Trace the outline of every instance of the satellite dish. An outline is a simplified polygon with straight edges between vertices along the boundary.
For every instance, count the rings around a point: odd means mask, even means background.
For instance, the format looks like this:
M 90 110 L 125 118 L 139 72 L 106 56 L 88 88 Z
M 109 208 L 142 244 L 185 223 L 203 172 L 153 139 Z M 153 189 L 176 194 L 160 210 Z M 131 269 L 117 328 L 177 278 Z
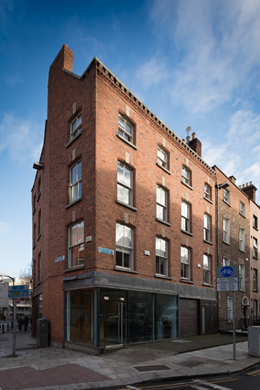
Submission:
M 187 136 L 189 136 L 189 132 L 191 131 L 191 127 L 190 126 L 186 128 Z

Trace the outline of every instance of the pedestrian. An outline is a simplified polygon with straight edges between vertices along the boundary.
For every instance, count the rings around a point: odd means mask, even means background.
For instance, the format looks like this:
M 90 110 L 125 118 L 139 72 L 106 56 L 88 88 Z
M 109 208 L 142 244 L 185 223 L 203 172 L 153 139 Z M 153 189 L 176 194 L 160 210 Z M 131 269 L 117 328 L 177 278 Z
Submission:
M 18 322 L 19 330 L 22 330 L 22 327 L 23 321 L 21 317 L 19 317 Z
M 28 316 L 26 316 L 23 321 L 24 327 L 24 331 L 27 331 L 28 324 L 29 320 Z

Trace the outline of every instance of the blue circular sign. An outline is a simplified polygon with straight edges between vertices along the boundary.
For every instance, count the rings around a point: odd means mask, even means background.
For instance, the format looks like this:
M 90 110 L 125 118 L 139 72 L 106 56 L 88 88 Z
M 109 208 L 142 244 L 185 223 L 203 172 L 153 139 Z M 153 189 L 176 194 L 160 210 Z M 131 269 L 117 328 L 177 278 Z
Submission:
M 231 277 L 234 273 L 234 269 L 230 266 L 225 266 L 221 268 L 220 273 L 223 277 Z

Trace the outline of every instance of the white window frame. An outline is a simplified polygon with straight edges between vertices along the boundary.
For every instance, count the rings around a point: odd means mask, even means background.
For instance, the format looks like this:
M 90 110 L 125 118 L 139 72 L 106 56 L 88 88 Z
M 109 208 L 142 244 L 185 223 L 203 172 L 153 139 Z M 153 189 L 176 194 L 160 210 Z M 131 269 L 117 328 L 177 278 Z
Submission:
M 168 169 L 168 154 L 164 148 L 160 146 L 158 146 L 157 149 L 157 164 L 158 164 L 163 167 L 163 168 Z
M 132 270 L 133 268 L 134 261 L 133 260 L 134 238 L 133 229 L 128 226 L 118 223 L 116 223 L 116 267 L 118 267 Z M 122 244 L 118 244 L 120 237 L 119 238 L 120 229 L 124 230 L 123 231 L 122 242 L 123 240 Z M 130 234 L 130 245 L 131 246 L 127 245 L 127 234 L 129 238 L 129 232 Z M 128 256 L 128 265 L 130 266 L 125 266 L 125 262 L 127 258 Z M 119 257 L 121 257 L 121 261 L 119 263 Z M 126 255 L 126 259 L 125 257 L 124 255 Z
M 72 268 L 79 265 L 83 264 L 83 260 L 84 258 L 80 256 L 80 252 L 83 252 L 83 256 L 84 256 L 84 221 L 80 221 L 72 225 L 68 228 L 68 268 Z M 76 228 L 81 229 L 83 226 L 83 237 L 78 239 L 74 245 L 71 244 L 71 239 L 72 235 L 71 233 L 73 228 Z M 73 253 L 75 248 L 77 248 L 78 252 L 78 256 L 75 260 L 75 264 L 73 264 L 74 260 L 73 257 Z
M 239 229 L 239 250 L 244 252 L 245 250 L 245 228 L 241 227 Z
M 164 187 L 157 185 L 156 190 L 156 218 L 163 221 L 167 222 L 168 220 L 168 192 Z M 164 195 L 164 204 L 161 199 L 161 194 L 163 193 Z M 162 213 L 162 219 L 161 216 L 161 211 Z
M 181 279 L 190 280 L 191 280 L 190 264 L 191 262 L 191 250 L 188 248 L 184 246 L 181 246 Z
M 75 136 L 82 132 L 82 113 L 79 113 L 72 121 L 70 125 L 70 139 L 76 138 L 75 137 Z M 75 123 L 76 127 L 74 128 L 73 129 Z
M 227 297 L 227 315 L 228 321 L 231 321 L 229 322 L 233 321 L 233 298 L 231 297 Z
M 240 214 L 244 216 L 245 216 L 245 205 L 241 200 L 240 202 Z
M 253 269 L 253 291 L 256 292 L 258 291 L 258 272 L 257 272 L 258 270 L 254 268 Z
M 168 276 L 168 241 L 161 238 L 156 237 L 155 245 L 156 247 L 156 274 L 161 275 Z
M 258 259 L 258 241 L 254 236 L 253 238 L 253 257 L 256 259 Z
M 182 201 L 181 204 L 181 230 L 187 232 L 191 232 L 191 222 L 190 224 L 191 218 L 191 205 L 188 203 L 184 201 Z
M 70 203 L 71 203 L 82 197 L 82 160 L 78 161 L 70 167 Z M 73 183 L 73 170 L 76 169 L 76 179 Z M 78 192 L 78 196 L 74 195 Z M 79 168 L 80 166 L 80 170 Z
M 229 219 L 225 217 L 223 217 L 223 241 L 228 244 L 230 243 L 230 219 Z
M 245 291 L 245 265 L 243 264 L 239 264 L 239 289 Z
M 227 189 L 223 189 L 223 199 L 226 203 L 230 204 L 230 191 Z
M 210 188 L 209 184 L 205 183 L 204 186 L 204 198 L 210 200 L 211 200 L 211 186 Z
M 205 284 L 207 284 L 211 285 L 211 256 L 207 254 L 204 254 L 203 257 L 203 280 Z
M 188 167 L 183 165 L 182 168 L 182 177 L 181 181 L 189 186 L 191 186 L 191 172 L 188 168 Z
M 129 166 L 125 164 L 118 160 L 117 165 L 117 200 L 121 202 L 129 205 L 133 205 L 133 171 Z M 127 183 L 127 180 L 121 181 L 120 180 L 120 176 L 118 171 L 120 166 L 124 173 L 129 172 L 130 179 L 130 183 Z M 128 194 L 128 201 L 126 202 L 123 201 L 121 196 L 120 195 L 120 191 L 121 189 L 126 193 Z
M 133 144 L 133 133 L 134 127 L 131 121 L 128 119 L 119 114 L 118 117 L 118 135 L 120 136 L 125 140 Z M 127 129 L 129 126 L 129 132 Z M 121 132 L 122 134 L 119 133 Z
M 230 259 L 225 257 L 223 257 L 223 266 L 230 266 Z
M 211 242 L 211 217 L 207 214 L 205 212 L 204 217 L 204 240 L 210 242 Z

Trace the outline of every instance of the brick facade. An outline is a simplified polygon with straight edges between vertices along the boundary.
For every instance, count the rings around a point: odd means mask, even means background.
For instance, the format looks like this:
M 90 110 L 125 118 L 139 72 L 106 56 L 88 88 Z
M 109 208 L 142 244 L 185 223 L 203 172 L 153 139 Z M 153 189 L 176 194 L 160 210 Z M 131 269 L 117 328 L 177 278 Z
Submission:
M 212 169 L 201 158 L 201 143 L 194 135 L 192 148 L 181 140 L 121 83 L 96 57 L 81 77 L 73 74 L 73 53 L 65 44 L 50 67 L 48 86 L 48 109 L 43 148 L 40 159 L 43 169 L 37 171 L 32 191 L 33 224 L 38 232 L 40 210 L 41 230 L 33 240 L 34 309 L 33 330 L 35 334 L 39 297 L 42 296 L 42 313 L 51 323 L 51 341 L 53 345 L 65 345 L 64 325 L 65 295 L 71 291 L 83 291 L 86 287 L 94 289 L 93 299 L 97 300 L 99 288 L 111 288 L 132 291 L 144 291 L 154 294 L 175 294 L 179 303 L 179 335 L 184 334 L 185 303 L 196 302 L 198 317 L 196 321 L 197 333 L 208 333 L 209 329 L 203 328 L 201 314 L 202 303 L 216 302 L 215 267 L 216 263 L 215 184 L 227 179 L 219 169 Z M 223 203 L 219 192 L 219 256 L 226 255 L 246 266 L 246 290 L 249 284 L 249 262 L 245 259 L 250 257 L 249 228 L 249 200 L 232 182 L 231 207 Z M 116 253 L 116 223 L 132 229 L 133 263 L 130 267 L 117 266 Z M 130 205 L 119 202 L 117 194 L 117 166 L 120 161 L 132 174 L 132 201 Z M 70 241 L 71 227 L 84 222 L 84 247 L 81 251 L 79 264 L 72 267 L 68 256 Z M 165 240 L 168 246 L 167 272 L 156 271 L 156 237 Z M 83 194 L 71 201 L 71 173 L 74 165 L 81 162 L 82 176 L 80 187 Z M 156 214 L 156 189 L 158 185 L 167 195 L 166 220 L 160 220 Z M 221 217 L 225 213 L 231 220 L 232 241 L 229 246 L 221 242 L 222 222 Z M 191 250 L 189 277 L 181 277 L 181 246 Z M 133 127 L 131 143 L 118 133 L 119 116 Z M 181 223 L 181 213 L 182 201 L 190 208 L 190 231 L 183 231 Z M 246 252 L 237 251 L 239 225 L 246 229 Z M 162 148 L 167 155 L 167 168 L 157 163 L 157 147 Z M 210 269 L 206 283 L 203 268 L 204 255 L 210 260 Z M 81 114 L 82 128 L 72 137 L 73 124 Z M 208 240 L 204 236 L 204 215 L 209 217 L 210 224 Z M 239 200 L 246 204 L 246 217 L 239 216 Z M 184 166 L 190 175 L 188 184 L 182 179 Z M 205 196 L 204 187 L 206 183 L 210 193 L 209 197 Z M 220 307 L 222 316 L 227 310 L 224 303 Z M 99 344 L 99 336 L 95 336 L 95 346 Z M 237 298 L 238 306 L 244 291 Z M 39 194 L 39 179 L 41 183 L 41 191 Z

